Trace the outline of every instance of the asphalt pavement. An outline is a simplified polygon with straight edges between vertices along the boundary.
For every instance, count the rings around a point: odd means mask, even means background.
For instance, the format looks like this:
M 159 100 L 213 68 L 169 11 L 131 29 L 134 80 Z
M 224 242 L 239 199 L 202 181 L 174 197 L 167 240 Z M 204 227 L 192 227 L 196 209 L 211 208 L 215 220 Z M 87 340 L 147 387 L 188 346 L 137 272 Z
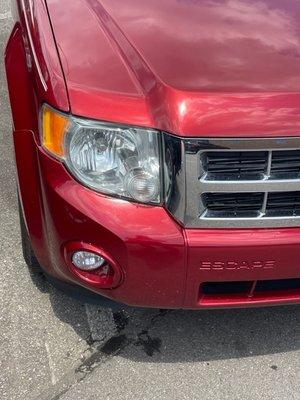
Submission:
M 30 275 L 22 258 L 19 230 L 14 161 L 11 130 L 11 119 L 2 56 L 11 25 L 11 17 L 8 0 L 0 0 L 0 246 L 0 400 L 84 400 L 108 399 L 121 400 L 187 399 L 216 400 L 300 400 L 300 306 L 255 309 L 203 311 L 170 311 L 137 309 L 118 312 L 75 301 L 52 287 L 39 275 Z

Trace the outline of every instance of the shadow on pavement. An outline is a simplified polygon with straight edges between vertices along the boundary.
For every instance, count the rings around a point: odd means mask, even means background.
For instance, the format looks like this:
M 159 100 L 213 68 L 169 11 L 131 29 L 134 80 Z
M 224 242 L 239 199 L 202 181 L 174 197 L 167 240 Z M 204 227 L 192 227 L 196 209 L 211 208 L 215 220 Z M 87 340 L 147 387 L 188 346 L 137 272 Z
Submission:
M 121 356 L 130 358 L 138 362 L 182 362 L 207 361 L 263 355 L 300 350 L 300 306 L 284 306 L 269 308 L 195 311 L 179 310 L 127 309 L 123 311 L 111 311 L 112 315 L 111 322 L 116 325 L 110 329 L 115 334 L 100 347 L 104 353 L 114 353 L 123 348 Z M 36 276 L 32 275 L 33 282 L 40 290 L 49 292 L 51 304 L 55 315 L 62 321 L 71 325 L 78 335 L 93 343 L 93 339 L 82 336 L 83 332 L 79 328 L 86 315 L 83 308 L 84 304 L 68 297 L 48 284 L 41 275 Z M 97 313 L 107 313 L 107 309 L 103 310 L 99 307 Z

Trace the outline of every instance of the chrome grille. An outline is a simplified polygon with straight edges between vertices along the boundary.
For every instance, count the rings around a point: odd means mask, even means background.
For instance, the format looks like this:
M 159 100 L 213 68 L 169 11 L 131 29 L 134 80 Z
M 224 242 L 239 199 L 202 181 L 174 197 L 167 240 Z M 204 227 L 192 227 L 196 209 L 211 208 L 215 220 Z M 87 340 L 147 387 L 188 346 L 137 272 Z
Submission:
M 173 162 L 177 164 L 173 179 L 175 188 L 167 200 L 167 206 L 176 218 L 189 228 L 216 228 L 278 227 L 300 226 L 300 137 L 285 138 L 241 139 L 186 139 L 181 141 L 181 157 Z M 170 142 L 180 140 L 167 134 L 166 145 Z

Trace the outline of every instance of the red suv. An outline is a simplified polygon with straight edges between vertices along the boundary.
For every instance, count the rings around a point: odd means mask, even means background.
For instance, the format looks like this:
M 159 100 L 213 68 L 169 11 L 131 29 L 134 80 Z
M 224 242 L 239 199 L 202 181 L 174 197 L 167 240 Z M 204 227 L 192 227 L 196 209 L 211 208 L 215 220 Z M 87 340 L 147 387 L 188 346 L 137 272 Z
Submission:
M 150 0 L 17 0 L 14 4 L 14 25 L 6 50 L 6 69 L 12 109 L 23 247 L 26 262 L 33 268 L 41 268 L 49 279 L 77 293 L 87 289 L 97 294 L 99 299 L 138 306 L 193 309 L 294 303 L 300 300 L 300 2 L 280 0 Z

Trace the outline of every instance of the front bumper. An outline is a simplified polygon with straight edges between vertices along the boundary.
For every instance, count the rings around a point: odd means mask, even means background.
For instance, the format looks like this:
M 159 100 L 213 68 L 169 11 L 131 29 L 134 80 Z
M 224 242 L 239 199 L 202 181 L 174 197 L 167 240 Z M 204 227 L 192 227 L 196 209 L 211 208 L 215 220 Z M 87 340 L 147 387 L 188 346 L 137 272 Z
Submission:
M 48 275 L 65 282 L 76 284 L 108 298 L 129 305 L 146 307 L 199 309 L 213 307 L 227 307 L 268 305 L 300 302 L 300 290 L 296 289 L 263 292 L 231 293 L 212 295 L 203 293 L 203 285 L 208 282 L 249 282 L 252 286 L 252 282 L 268 280 L 294 279 L 300 277 L 300 228 L 268 229 L 183 229 L 163 207 L 142 205 L 104 196 L 84 187 L 71 177 L 63 165 L 46 154 L 34 141 L 34 136 L 30 131 L 14 133 L 20 191 L 27 224 L 33 247 L 38 259 Z M 123 278 L 119 286 L 112 289 L 102 289 L 83 281 L 72 273 L 65 263 L 63 248 L 68 242 L 85 242 L 102 249 L 121 266 Z

